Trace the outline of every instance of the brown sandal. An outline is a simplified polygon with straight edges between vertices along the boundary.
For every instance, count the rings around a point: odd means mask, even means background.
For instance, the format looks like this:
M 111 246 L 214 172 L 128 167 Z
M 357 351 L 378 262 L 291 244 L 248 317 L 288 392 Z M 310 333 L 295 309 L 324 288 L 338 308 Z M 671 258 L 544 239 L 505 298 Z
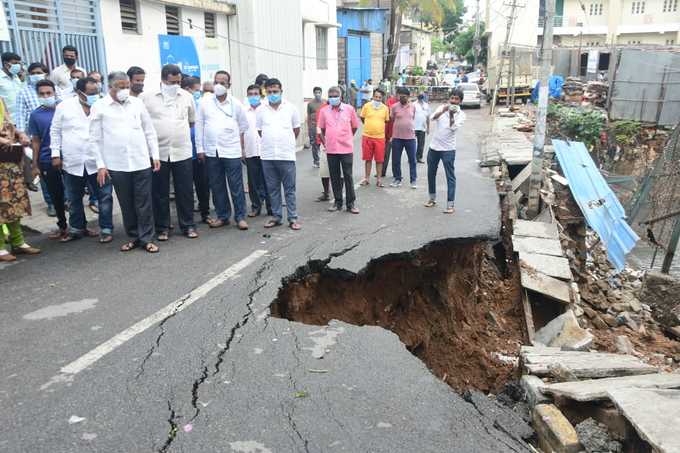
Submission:
M 120 249 L 121 252 L 128 252 L 139 247 L 141 245 L 136 241 L 129 241 L 121 246 Z
M 159 251 L 159 247 L 153 243 L 151 242 L 148 243 L 144 245 L 144 250 L 149 253 L 158 253 Z

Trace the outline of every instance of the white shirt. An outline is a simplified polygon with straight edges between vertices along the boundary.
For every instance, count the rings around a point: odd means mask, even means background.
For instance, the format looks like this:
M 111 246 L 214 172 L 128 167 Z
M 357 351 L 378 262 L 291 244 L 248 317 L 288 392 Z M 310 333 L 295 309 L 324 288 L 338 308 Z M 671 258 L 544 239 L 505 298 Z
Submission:
M 294 129 L 299 128 L 301 124 L 300 115 L 295 105 L 283 99 L 276 110 L 270 105 L 263 105 L 257 110 L 256 119 L 256 128 L 262 133 L 261 152 L 261 159 L 266 160 L 275 160 L 296 161 L 296 140 Z
M 190 123 L 195 123 L 195 102 L 192 95 L 186 91 L 179 89 L 177 95 L 173 97 L 168 97 L 163 95 L 160 88 L 140 94 L 139 98 L 144 104 L 152 120 L 158 139 L 160 160 L 167 162 L 176 162 L 192 158 L 192 149 Z
M 69 81 L 69 86 L 63 89 L 57 87 L 56 93 L 58 98 L 62 100 L 65 100 L 73 97 L 76 96 L 75 90 L 74 89 L 70 82 Z
M 68 68 L 65 64 L 63 64 L 53 69 L 50 73 L 49 78 L 58 88 L 63 89 L 70 87 L 72 87 L 71 82 L 71 73 L 72 69 Z M 87 74 L 87 71 L 75 65 L 73 69 L 79 69 L 83 74 Z
M 456 113 L 453 125 L 450 122 L 450 115 L 447 111 L 436 120 L 434 120 L 434 116 L 443 109 L 448 109 L 449 104 L 445 104 L 437 109 L 432 116 L 432 119 L 435 123 L 436 127 L 430 143 L 430 148 L 436 151 L 447 151 L 456 150 L 456 133 L 458 128 L 462 125 L 466 118 L 465 114 L 461 109 Z
M 88 175 L 97 172 L 97 166 L 94 156 L 90 151 L 89 142 L 90 116 L 86 115 L 78 97 L 72 97 L 58 104 L 52 121 L 50 133 L 51 154 L 53 158 L 61 157 L 64 171 L 72 175 L 82 177 L 85 171 Z
M 197 153 L 204 153 L 209 157 L 232 158 L 242 158 L 241 135 L 248 130 L 248 122 L 242 103 L 228 94 L 224 102 L 220 103 L 216 96 L 212 96 L 203 98 L 199 107 L 195 127 L 195 133 Z
M 259 157 L 261 153 L 261 140 L 256 125 L 257 110 L 261 108 L 262 103 L 255 108 L 249 105 L 246 109 L 246 115 L 249 125 L 249 129 L 244 133 L 245 156 L 246 158 L 255 157 Z
M 414 121 L 415 125 L 415 130 L 419 131 L 423 131 L 427 130 L 427 119 L 430 113 L 429 104 L 425 102 L 421 104 L 420 102 L 415 102 L 415 117 Z
M 142 101 L 135 97 L 130 96 L 123 104 L 113 100 L 109 94 L 91 106 L 89 140 L 91 151 L 95 157 L 98 169 L 104 168 L 115 171 L 133 172 L 145 169 L 150 167 L 150 159 L 159 160 L 158 140 L 152 121 Z

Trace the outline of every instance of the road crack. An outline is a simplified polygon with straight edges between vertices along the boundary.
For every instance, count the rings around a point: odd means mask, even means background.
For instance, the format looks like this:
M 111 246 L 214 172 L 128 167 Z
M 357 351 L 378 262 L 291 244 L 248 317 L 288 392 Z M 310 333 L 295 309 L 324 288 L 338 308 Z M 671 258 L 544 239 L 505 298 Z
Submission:
M 174 441 L 177 435 L 178 430 L 178 426 L 176 420 L 178 417 L 170 399 L 167 402 L 168 409 L 170 413 L 167 421 L 169 425 L 169 429 L 167 437 L 165 442 L 158 450 L 159 453 L 163 453 L 167 452 L 171 445 Z

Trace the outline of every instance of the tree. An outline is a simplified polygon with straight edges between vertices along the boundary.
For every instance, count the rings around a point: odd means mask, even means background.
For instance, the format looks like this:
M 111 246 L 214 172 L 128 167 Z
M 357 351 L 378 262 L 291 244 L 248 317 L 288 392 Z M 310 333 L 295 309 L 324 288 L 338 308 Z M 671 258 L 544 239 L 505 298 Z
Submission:
M 454 50 L 460 59 L 464 59 L 469 62 L 474 58 L 473 43 L 474 43 L 475 27 L 474 25 L 469 25 L 466 29 L 455 35 L 453 39 L 453 44 Z M 478 63 L 486 65 L 487 59 L 487 51 L 484 39 L 482 39 L 482 49 L 481 49 Z M 483 35 L 484 29 L 484 24 L 480 23 L 480 34 Z
M 445 53 L 451 51 L 452 49 L 452 45 L 443 41 L 443 40 L 437 37 L 433 37 L 431 43 L 431 52 L 434 54 L 441 52 Z

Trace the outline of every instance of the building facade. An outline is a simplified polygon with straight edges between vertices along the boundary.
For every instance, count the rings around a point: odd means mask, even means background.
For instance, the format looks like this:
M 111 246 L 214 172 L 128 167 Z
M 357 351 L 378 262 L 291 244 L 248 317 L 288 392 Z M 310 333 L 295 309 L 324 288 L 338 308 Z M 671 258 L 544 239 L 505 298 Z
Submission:
M 339 23 L 337 47 L 338 51 L 338 79 L 349 84 L 353 79 L 359 87 L 366 79 L 381 80 L 383 76 L 384 34 L 386 30 L 386 17 L 387 10 L 382 8 L 348 8 L 337 8 L 337 18 Z

